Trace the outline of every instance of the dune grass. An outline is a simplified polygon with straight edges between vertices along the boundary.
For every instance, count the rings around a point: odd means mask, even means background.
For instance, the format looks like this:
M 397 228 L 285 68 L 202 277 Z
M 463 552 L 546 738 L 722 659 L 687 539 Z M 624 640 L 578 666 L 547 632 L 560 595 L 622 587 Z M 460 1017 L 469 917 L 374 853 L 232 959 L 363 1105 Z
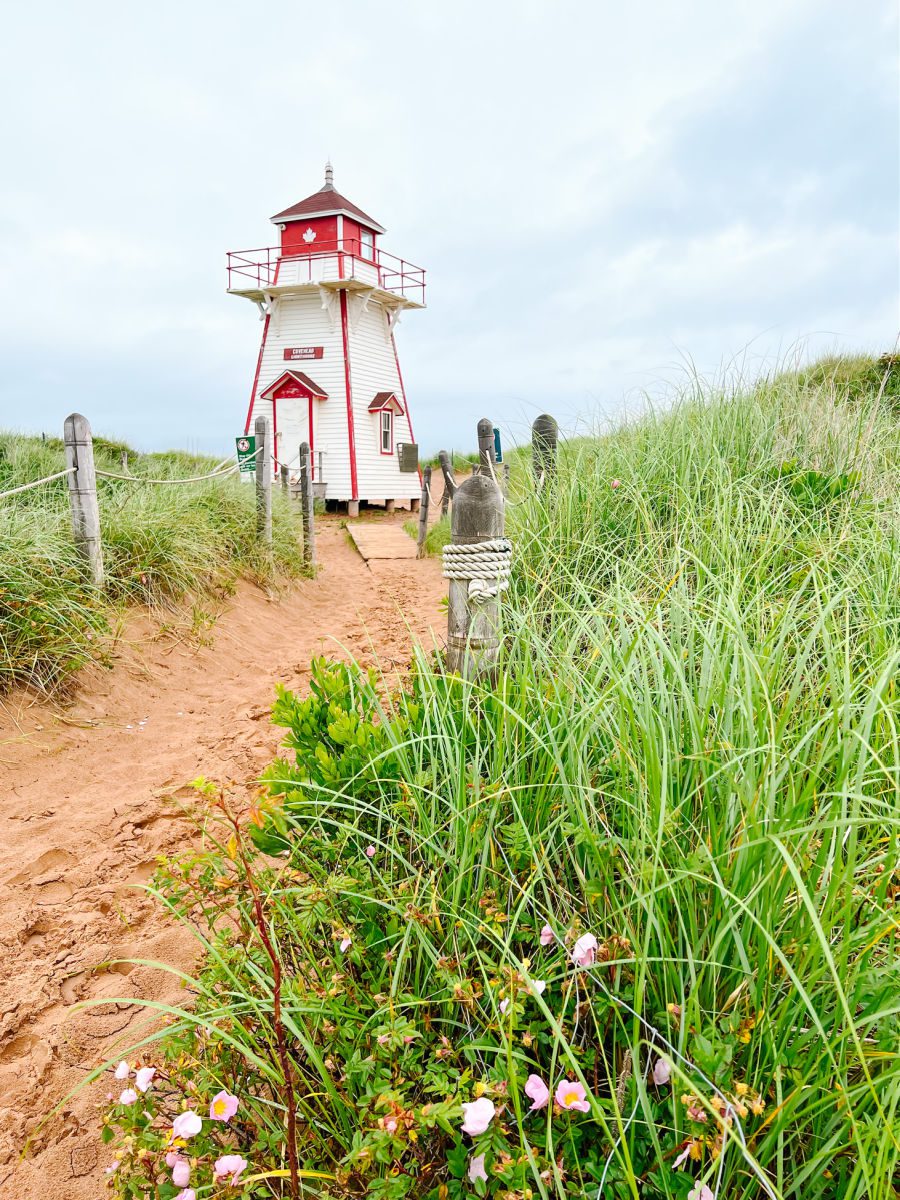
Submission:
M 83 665 L 105 659 L 109 635 L 126 602 L 160 608 L 176 604 L 188 596 L 222 595 L 240 574 L 268 583 L 299 570 L 298 526 L 279 493 L 275 495 L 273 554 L 261 553 L 254 540 L 253 489 L 228 477 L 180 487 L 100 480 L 99 488 L 106 585 L 101 593 L 87 583 L 72 541 L 66 479 L 0 501 L 0 691 L 22 684 L 48 690 L 60 687 Z M 65 466 L 62 442 L 2 433 L 0 437 L 0 491 L 53 474 Z M 145 478 L 182 478 L 207 472 L 215 465 L 212 460 L 180 452 L 139 454 L 119 443 L 95 439 L 97 468 L 122 474 L 121 451 L 128 451 L 128 473 Z
M 150 1101 L 112 1107 L 105 1128 L 123 1162 L 115 1183 L 124 1197 L 164 1180 L 165 1123 L 186 1103 L 201 1108 L 220 1087 L 240 1096 L 240 1116 L 227 1129 L 208 1123 L 191 1149 L 193 1177 L 205 1187 L 216 1153 L 246 1155 L 245 1196 L 291 1196 L 290 1171 L 319 1170 L 334 1178 L 305 1185 L 330 1195 L 461 1197 L 699 1197 L 888 1200 L 900 1160 L 900 979 L 897 902 L 900 891 L 900 588 L 898 412 L 880 384 L 852 391 L 826 377 L 793 374 L 735 395 L 685 395 L 671 411 L 610 435 L 566 445 L 555 484 L 537 495 L 524 460 L 515 464 L 509 526 L 515 549 L 499 681 L 492 689 L 450 679 L 424 650 L 399 695 L 348 667 L 316 664 L 308 699 L 281 694 L 274 715 L 287 730 L 286 753 L 265 774 L 266 795 L 248 811 L 230 812 L 228 797 L 203 784 L 223 829 L 207 854 L 167 866 L 158 893 L 176 917 L 201 930 L 206 962 L 152 1053 L 163 1081 Z M 493 1110 L 482 1132 L 460 1129 L 476 1097 Z M 561 1099 L 533 1109 L 533 1075 Z

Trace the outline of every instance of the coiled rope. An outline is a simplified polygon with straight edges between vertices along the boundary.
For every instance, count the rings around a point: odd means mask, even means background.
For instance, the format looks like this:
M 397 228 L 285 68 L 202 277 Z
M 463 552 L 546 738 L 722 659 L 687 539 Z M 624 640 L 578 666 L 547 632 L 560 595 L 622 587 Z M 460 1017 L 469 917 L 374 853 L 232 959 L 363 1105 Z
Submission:
M 512 548 L 511 542 L 505 536 L 478 543 L 466 544 L 447 544 L 443 550 L 443 576 L 449 580 L 468 581 L 468 595 L 471 600 L 476 601 L 495 597 L 509 586 Z

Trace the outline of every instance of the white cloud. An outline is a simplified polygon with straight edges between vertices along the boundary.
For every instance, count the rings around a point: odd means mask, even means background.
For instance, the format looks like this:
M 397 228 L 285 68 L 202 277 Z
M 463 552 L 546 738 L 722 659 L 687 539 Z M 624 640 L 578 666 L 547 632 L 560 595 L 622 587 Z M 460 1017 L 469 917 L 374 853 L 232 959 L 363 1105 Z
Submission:
M 620 6 L 577 0 L 551 2 L 344 4 L 160 3 L 143 9 L 91 0 L 82 5 L 16 10 L 6 20 L 7 57 L 0 92 L 7 185 L 0 206 L 0 402 L 18 406 L 22 380 L 40 368 L 58 376 L 78 359 L 88 403 L 105 404 L 128 360 L 160 386 L 159 413 L 197 419 L 197 433 L 224 444 L 243 415 L 260 330 L 252 308 L 224 294 L 224 251 L 273 239 L 267 216 L 318 186 L 323 159 L 333 156 L 340 188 L 390 228 L 386 246 L 430 268 L 430 309 L 404 322 L 399 341 L 421 441 L 466 440 L 455 425 L 490 403 L 499 420 L 551 402 L 572 411 L 608 403 L 677 360 L 681 345 L 714 364 L 766 329 L 787 342 L 830 321 L 852 343 L 890 339 L 896 213 L 885 222 L 877 198 L 889 194 L 898 166 L 883 132 L 897 80 L 886 28 L 896 25 L 892 4 L 871 0 L 854 10 L 834 0 L 752 0 Z M 799 124 L 794 162 L 790 100 L 767 112 L 766 98 L 799 77 L 840 112 L 856 113 L 863 136 L 810 149 Z M 74 400 L 48 394 L 35 400 L 34 418 L 49 428 Z M 855 211 L 825 212 L 863 176 L 872 178 Z M 714 121 L 737 103 L 744 121 L 739 148 Z M 824 81 L 819 63 L 838 53 L 842 72 Z M 109 406 L 126 434 L 129 411 Z

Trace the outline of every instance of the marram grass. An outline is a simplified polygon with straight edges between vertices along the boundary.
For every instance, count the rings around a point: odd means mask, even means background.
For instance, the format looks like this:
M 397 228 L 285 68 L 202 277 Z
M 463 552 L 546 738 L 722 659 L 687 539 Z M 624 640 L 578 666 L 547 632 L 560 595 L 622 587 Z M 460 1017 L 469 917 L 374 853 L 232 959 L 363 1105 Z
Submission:
M 73 545 L 66 478 L 0 501 L 0 692 L 18 684 L 50 689 L 63 685 L 80 667 L 107 657 L 110 631 L 125 601 L 160 607 L 176 604 L 189 595 L 197 599 L 223 593 L 240 574 L 265 582 L 300 571 L 299 526 L 277 489 L 274 495 L 274 543 L 272 555 L 261 552 L 254 539 L 254 489 L 227 476 L 198 484 L 159 486 L 101 479 L 98 486 L 106 583 L 102 593 L 88 584 Z M 0 433 L 0 492 L 55 473 L 65 466 L 62 442 Z M 128 472 L 149 478 L 184 478 L 210 471 L 214 461 L 180 452 L 141 455 L 129 450 Z M 121 445 L 94 439 L 97 468 L 122 474 Z
M 320 1170 L 320 1194 L 458 1200 L 473 1193 L 513 1200 L 580 1196 L 884 1200 L 893 1195 L 900 1152 L 900 1013 L 898 821 L 900 789 L 898 415 L 888 395 L 794 375 L 736 395 L 685 397 L 669 414 L 566 447 L 553 488 L 536 495 L 525 462 L 515 463 L 509 529 L 516 550 L 499 683 L 489 690 L 450 680 L 424 651 L 399 696 L 347 667 L 316 664 L 309 698 L 281 694 L 274 715 L 288 729 L 285 754 L 265 774 L 266 794 L 248 811 L 235 811 L 206 854 L 166 866 L 158 892 L 177 920 L 200 919 L 205 959 L 185 1005 L 138 1053 L 161 1069 L 159 1088 L 137 1105 L 114 1104 L 104 1127 L 122 1161 L 113 1183 L 121 1197 L 169 1184 L 163 1156 L 171 1115 L 187 1104 L 202 1112 L 220 1087 L 239 1097 L 238 1115 L 227 1129 L 208 1122 L 192 1147 L 192 1186 L 210 1191 L 216 1155 L 240 1153 L 248 1163 L 244 1196 L 289 1196 L 291 1171 Z M 294 1125 L 295 1162 L 288 1162 L 288 1113 Z

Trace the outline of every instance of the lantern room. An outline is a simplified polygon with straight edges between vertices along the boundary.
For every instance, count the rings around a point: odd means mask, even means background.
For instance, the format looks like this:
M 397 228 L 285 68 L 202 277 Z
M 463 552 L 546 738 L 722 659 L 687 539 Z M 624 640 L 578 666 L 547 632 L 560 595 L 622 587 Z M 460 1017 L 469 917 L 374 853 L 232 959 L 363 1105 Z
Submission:
M 334 252 L 341 248 L 347 253 L 374 263 L 376 259 L 377 237 L 386 230 L 334 189 L 333 172 L 330 164 L 326 168 L 325 184 L 319 191 L 275 215 L 270 219 L 281 231 L 280 247 L 282 257 L 296 255 Z

